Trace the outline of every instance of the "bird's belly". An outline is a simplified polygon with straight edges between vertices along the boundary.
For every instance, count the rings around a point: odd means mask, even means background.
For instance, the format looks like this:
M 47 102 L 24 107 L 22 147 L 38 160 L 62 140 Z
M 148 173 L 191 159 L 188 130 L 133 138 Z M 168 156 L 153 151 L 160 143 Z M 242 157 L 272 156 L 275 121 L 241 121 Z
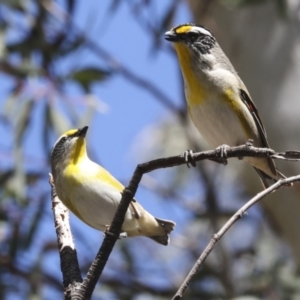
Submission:
M 90 180 L 88 185 L 83 182 L 79 185 L 70 183 L 64 185 L 67 194 L 62 196 L 63 199 L 68 199 L 67 203 L 63 201 L 70 210 L 85 223 L 96 229 L 103 231 L 105 230 L 106 226 L 111 224 L 113 218 L 121 198 L 121 192 L 111 188 L 109 185 L 96 181 L 94 183 Z M 132 218 L 129 210 L 128 210 L 125 218 L 131 220 Z M 59 192 L 58 195 L 60 197 Z
M 189 107 L 189 111 L 194 124 L 200 133 L 203 137 L 211 146 L 216 147 L 221 145 L 226 144 L 230 146 L 234 146 L 245 143 L 248 139 L 247 135 L 244 129 L 238 116 L 232 107 L 229 106 L 226 102 L 222 103 L 219 99 L 220 97 L 217 96 L 211 99 L 208 99 L 196 105 Z

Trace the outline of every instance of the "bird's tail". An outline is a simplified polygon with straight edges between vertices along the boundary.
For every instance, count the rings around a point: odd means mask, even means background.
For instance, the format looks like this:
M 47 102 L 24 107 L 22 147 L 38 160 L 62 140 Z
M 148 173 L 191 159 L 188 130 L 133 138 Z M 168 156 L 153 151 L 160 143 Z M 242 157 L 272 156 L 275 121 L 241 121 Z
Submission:
M 159 236 L 150 236 L 148 237 L 159 243 L 166 246 L 169 244 L 170 239 L 169 235 L 176 225 L 177 224 L 172 221 L 155 218 L 161 228 L 162 227 L 165 231 L 165 235 Z
M 285 179 L 286 177 L 286 176 L 276 169 L 277 173 L 277 178 L 273 178 L 268 175 L 261 170 L 254 167 L 259 176 L 261 181 L 264 188 L 265 189 L 267 188 L 276 182 L 280 179 Z M 292 184 L 287 184 L 286 186 L 290 187 L 294 184 L 290 183 Z

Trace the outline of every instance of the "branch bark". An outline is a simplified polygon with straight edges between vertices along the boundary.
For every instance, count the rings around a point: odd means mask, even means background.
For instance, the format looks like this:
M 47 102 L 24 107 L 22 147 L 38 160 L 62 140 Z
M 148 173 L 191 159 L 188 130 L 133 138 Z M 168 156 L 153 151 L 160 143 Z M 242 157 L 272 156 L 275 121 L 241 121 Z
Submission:
M 49 173 L 49 182 L 51 186 L 51 191 L 52 207 L 54 218 L 56 232 L 58 245 L 61 264 L 61 269 L 63 277 L 63 283 L 65 290 L 65 299 L 78 299 L 77 291 L 76 287 L 80 286 L 82 281 L 77 255 L 77 254 L 73 240 L 69 222 L 69 211 L 60 200 L 57 195 L 54 184 L 52 175 Z

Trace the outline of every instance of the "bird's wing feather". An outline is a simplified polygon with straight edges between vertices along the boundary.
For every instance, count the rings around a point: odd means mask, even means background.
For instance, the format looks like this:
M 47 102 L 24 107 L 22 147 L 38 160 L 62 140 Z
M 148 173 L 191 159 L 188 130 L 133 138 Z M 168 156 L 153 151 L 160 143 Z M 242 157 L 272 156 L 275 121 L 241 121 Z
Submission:
M 103 168 L 99 166 L 97 174 L 97 179 L 101 180 L 102 182 L 106 183 L 114 188 L 120 192 L 121 192 L 124 190 L 124 186 L 115 178 L 107 171 Z
M 254 103 L 246 91 L 242 89 L 240 89 L 240 93 L 241 99 L 248 109 L 252 116 L 257 127 L 262 143 L 263 147 L 268 148 L 269 148 L 269 144 L 267 138 L 266 132 L 261 119 L 259 115 L 258 111 Z M 268 157 L 268 163 L 271 170 L 274 175 L 276 175 L 277 171 L 274 163 L 272 159 Z
M 122 192 L 124 190 L 124 186 L 107 171 L 103 168 L 99 166 L 99 171 L 97 174 L 97 178 L 101 178 L 102 181 L 108 184 L 119 191 L 120 192 Z M 129 208 L 135 217 L 137 219 L 139 219 L 141 217 L 141 213 L 137 203 L 135 199 L 132 199 L 131 203 L 129 207 Z

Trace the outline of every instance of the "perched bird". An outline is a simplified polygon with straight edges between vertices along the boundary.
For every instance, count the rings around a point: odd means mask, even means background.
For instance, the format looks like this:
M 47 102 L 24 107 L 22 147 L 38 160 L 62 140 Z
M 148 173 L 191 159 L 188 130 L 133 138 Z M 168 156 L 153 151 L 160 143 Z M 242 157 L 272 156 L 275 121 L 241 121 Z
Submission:
M 111 223 L 119 203 L 124 186 L 118 181 L 107 171 L 99 165 L 89 159 L 86 149 L 86 141 L 85 137 L 89 127 L 86 126 L 81 129 L 70 130 L 61 136 L 54 145 L 51 155 L 51 163 L 52 173 L 58 197 L 66 206 L 71 211 L 80 219 L 85 223 L 98 230 L 105 231 Z M 163 245 L 168 245 L 170 232 L 174 229 L 175 223 L 171 221 L 159 219 L 154 217 L 141 206 L 136 200 L 132 200 L 127 212 L 125 218 L 122 228 L 123 233 L 130 237 L 139 236 L 146 236 Z
M 229 146 L 235 146 L 244 144 L 251 139 L 255 147 L 269 148 L 265 129 L 256 107 L 250 96 L 249 92 L 227 57 L 224 53 L 211 32 L 207 29 L 201 26 L 191 23 L 186 23 L 178 26 L 165 33 L 165 39 L 174 43 L 175 48 L 179 61 L 185 85 L 185 95 L 188 106 L 188 110 L 194 124 L 204 138 L 211 146 L 216 147 L 225 144 Z M 281 178 L 286 177 L 276 169 L 274 162 L 271 158 L 248 157 L 243 159 L 249 164 L 252 165 L 259 175 L 265 189 L 266 188 Z

